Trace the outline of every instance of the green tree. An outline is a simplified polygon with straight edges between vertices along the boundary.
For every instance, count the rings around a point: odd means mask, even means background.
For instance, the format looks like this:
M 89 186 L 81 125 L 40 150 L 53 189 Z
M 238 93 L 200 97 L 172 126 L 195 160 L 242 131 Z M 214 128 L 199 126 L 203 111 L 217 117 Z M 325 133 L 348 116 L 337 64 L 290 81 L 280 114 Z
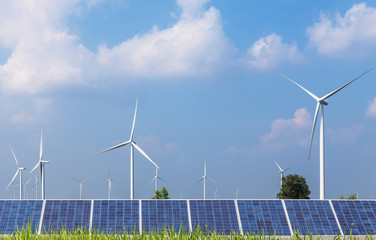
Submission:
M 357 194 L 351 194 L 347 197 L 345 198 L 341 193 L 340 198 L 341 199 L 350 200 L 354 200 L 358 199 L 357 196 Z
M 311 192 L 306 182 L 305 178 L 299 175 L 295 174 L 291 174 L 284 177 L 282 179 L 282 186 L 279 193 L 277 194 L 277 198 L 282 199 L 309 199 L 309 196 Z
M 168 191 L 164 186 L 160 191 L 158 190 L 155 191 L 155 195 L 150 199 L 168 199 L 171 198 L 167 195 L 169 195 Z

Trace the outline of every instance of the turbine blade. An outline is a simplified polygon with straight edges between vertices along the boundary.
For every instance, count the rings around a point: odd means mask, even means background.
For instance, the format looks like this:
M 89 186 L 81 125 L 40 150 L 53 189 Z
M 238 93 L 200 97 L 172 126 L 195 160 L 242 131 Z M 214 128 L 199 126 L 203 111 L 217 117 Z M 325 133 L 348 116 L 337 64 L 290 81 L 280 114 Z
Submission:
M 151 158 L 138 146 L 135 142 L 131 142 L 132 146 L 133 146 L 145 157 L 153 164 L 158 168 L 159 168 L 159 166 L 151 160 Z
M 108 174 L 110 181 L 112 180 L 111 177 L 109 169 L 107 167 Z
M 156 175 L 150 182 L 149 184 L 150 184 L 156 180 L 157 179 Z
M 115 149 L 126 145 L 130 143 L 131 143 L 131 141 L 127 141 L 125 142 L 124 142 L 114 146 L 102 151 L 95 154 L 92 156 L 96 156 L 101 154 Z
M 160 177 L 157 178 L 167 183 L 167 181 L 166 181 Z
M 10 147 L 15 160 L 18 167 L 20 167 L 20 166 L 15 155 L 13 150 L 11 146 Z
M 16 172 L 16 173 L 8 185 L 5 190 L 7 190 L 11 184 L 12 184 L 14 180 L 17 176 L 20 170 L 18 169 Z
M 280 73 L 280 75 L 291 81 L 293 83 L 300 87 L 300 88 L 306 92 L 317 101 L 319 101 L 319 98 L 315 95 L 300 85 L 288 77 Z
M 24 184 L 26 185 L 30 182 L 31 178 L 29 178 L 29 180 Z
M 135 124 L 136 116 L 137 112 L 138 98 L 136 100 L 136 104 L 134 116 L 132 127 L 130 139 L 131 142 L 133 139 Z
M 285 172 L 290 169 L 290 168 L 291 167 L 287 168 L 284 170 L 282 171 Z
M 72 177 L 74 180 L 81 184 L 81 181 L 73 177 Z
M 38 167 L 40 163 L 40 160 L 35 166 L 29 173 L 31 174 L 37 167 L 38 169 Z
M 311 150 L 312 146 L 313 137 L 314 137 L 315 128 L 317 120 L 319 110 L 320 106 L 320 102 L 317 102 L 317 103 L 314 119 L 312 129 L 310 142 L 309 155 L 308 159 L 310 159 Z
M 204 176 L 206 176 L 206 161 L 205 159 L 204 168 Z
M 43 157 L 43 149 L 42 134 L 42 129 L 41 131 L 41 135 L 40 150 L 40 156 L 39 160 L 41 161 Z
M 330 97 L 347 86 L 364 75 L 370 71 L 372 70 L 372 68 L 368 70 L 351 81 L 339 88 L 326 95 L 319 100 L 324 100 Z
M 274 161 L 280 171 L 284 171 L 282 169 L 274 159 Z
M 196 184 L 200 183 L 204 178 L 203 176 Z
M 215 181 L 209 177 L 207 177 L 208 179 L 215 183 L 217 182 Z

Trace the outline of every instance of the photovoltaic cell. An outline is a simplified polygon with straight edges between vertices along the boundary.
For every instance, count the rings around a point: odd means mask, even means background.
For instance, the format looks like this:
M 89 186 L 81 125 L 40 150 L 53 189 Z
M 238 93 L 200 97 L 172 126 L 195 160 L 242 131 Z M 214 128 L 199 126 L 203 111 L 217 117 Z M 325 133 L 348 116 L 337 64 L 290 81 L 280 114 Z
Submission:
M 0 234 L 13 234 L 18 229 L 22 230 L 24 227 L 28 227 L 29 222 L 32 232 L 36 232 L 38 229 L 43 202 L 44 201 L 38 200 L 4 200 L 0 202 Z
M 173 229 L 178 233 L 181 229 L 185 232 L 189 232 L 189 225 L 187 204 L 187 200 L 142 200 L 142 226 L 143 230 L 147 231 L 148 233 L 152 231 L 160 232 L 165 229 L 169 230 Z
M 370 232 L 373 236 L 376 231 L 376 201 L 369 201 L 333 200 L 332 203 L 343 232 L 345 235 L 349 235 L 351 231 L 352 235 L 366 235 Z
M 139 233 L 139 200 L 95 200 L 93 209 L 92 230 L 107 234 L 110 233 L 124 234 L 124 232 L 131 235 L 134 230 Z
M 276 235 L 291 235 L 286 217 L 281 200 L 237 200 L 238 204 L 239 214 L 241 219 L 243 231 L 245 233 L 255 234 Z
M 221 234 L 230 234 L 233 232 L 239 232 L 239 228 L 235 206 L 234 200 L 189 200 L 190 208 L 192 225 L 193 231 L 198 227 L 204 232 L 208 233 L 213 232 Z
M 71 231 L 76 229 L 81 228 L 89 230 L 91 204 L 91 200 L 46 200 L 45 209 L 43 219 L 42 232 L 46 232 L 59 231 L 63 228 L 68 231 Z
M 286 207 L 293 230 L 297 231 L 301 234 L 308 234 L 312 233 L 314 235 L 336 235 L 341 233 L 339 229 L 329 202 L 330 201 L 314 200 L 285 200 Z

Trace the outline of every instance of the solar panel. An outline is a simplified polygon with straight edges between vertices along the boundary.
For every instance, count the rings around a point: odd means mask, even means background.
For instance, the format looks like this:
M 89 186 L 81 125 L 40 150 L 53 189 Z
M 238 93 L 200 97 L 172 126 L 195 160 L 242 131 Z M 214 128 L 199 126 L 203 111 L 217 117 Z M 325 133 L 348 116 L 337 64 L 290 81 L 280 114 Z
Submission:
M 46 200 L 45 208 L 44 213 L 43 219 L 42 232 L 46 232 L 59 231 L 63 228 L 68 231 L 71 231 L 76 229 L 81 228 L 89 230 L 91 204 L 91 200 Z
M 291 235 L 286 217 L 281 200 L 237 200 L 238 204 L 239 213 L 242 225 L 243 233 L 257 234 L 274 235 Z
M 237 216 L 235 206 L 234 200 L 189 200 L 190 207 L 192 226 L 193 230 L 197 229 L 197 227 L 206 233 L 213 232 L 221 234 L 230 234 L 233 232 L 239 232 L 239 228 Z
M 148 233 L 152 231 L 160 232 L 164 230 L 164 229 L 169 230 L 174 229 L 174 231 L 178 232 L 181 230 L 185 232 L 189 232 L 189 224 L 187 204 L 187 200 L 142 200 L 142 226 L 144 231 L 145 229 Z
M 95 200 L 94 202 L 92 224 L 92 230 L 97 231 L 101 233 L 113 233 L 124 234 L 124 232 L 130 234 L 135 230 L 138 234 L 139 224 L 139 200 Z
M 308 234 L 312 233 L 314 235 L 335 235 L 340 234 L 340 231 L 334 215 L 330 205 L 329 201 L 315 200 L 285 200 L 285 203 L 293 231 L 297 231 L 301 234 Z
M 348 236 L 351 232 L 354 235 L 367 235 L 368 233 L 375 234 L 376 230 L 376 201 L 363 201 L 353 200 L 355 201 L 347 200 L 333 200 L 332 203 L 344 234 Z
M 18 229 L 22 230 L 25 226 L 26 229 L 30 223 L 30 227 L 33 233 L 38 230 L 43 202 L 44 201 L 38 200 L 5 200 L 0 202 L 0 234 L 13 234 Z

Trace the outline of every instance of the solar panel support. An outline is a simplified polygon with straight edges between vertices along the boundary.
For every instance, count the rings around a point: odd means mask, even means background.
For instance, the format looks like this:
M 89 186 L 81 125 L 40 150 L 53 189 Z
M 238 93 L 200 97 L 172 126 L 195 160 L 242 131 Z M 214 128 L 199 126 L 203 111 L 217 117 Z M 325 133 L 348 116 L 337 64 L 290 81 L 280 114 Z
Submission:
M 141 236 L 142 233 L 142 202 L 143 201 L 139 200 L 139 232 Z
M 285 202 L 284 200 L 280 200 L 282 201 L 283 208 L 285 213 L 289 228 L 291 236 L 293 236 L 293 231 L 290 220 L 287 210 L 285 203 Z
M 41 213 L 39 224 L 38 228 L 38 232 L 37 232 L 39 236 L 41 233 L 43 221 L 44 212 L 45 210 L 46 200 L 43 200 L 42 208 Z
M 242 226 L 240 215 L 238 207 L 238 203 L 237 200 L 234 200 L 236 212 L 238 221 L 239 229 L 241 235 L 243 235 L 243 231 Z
M 89 228 L 89 234 L 91 234 L 92 226 L 93 214 L 94 204 L 94 200 L 91 200 L 91 208 L 90 213 Z
M 194 231 L 192 229 L 191 214 L 190 208 L 190 204 L 189 200 L 186 200 L 187 202 L 188 219 L 189 224 L 189 228 L 190 232 Z
M 340 224 L 336 213 L 332 203 L 332 200 L 329 200 L 329 203 L 333 212 L 334 216 L 340 231 L 341 236 L 344 236 L 341 225 Z

